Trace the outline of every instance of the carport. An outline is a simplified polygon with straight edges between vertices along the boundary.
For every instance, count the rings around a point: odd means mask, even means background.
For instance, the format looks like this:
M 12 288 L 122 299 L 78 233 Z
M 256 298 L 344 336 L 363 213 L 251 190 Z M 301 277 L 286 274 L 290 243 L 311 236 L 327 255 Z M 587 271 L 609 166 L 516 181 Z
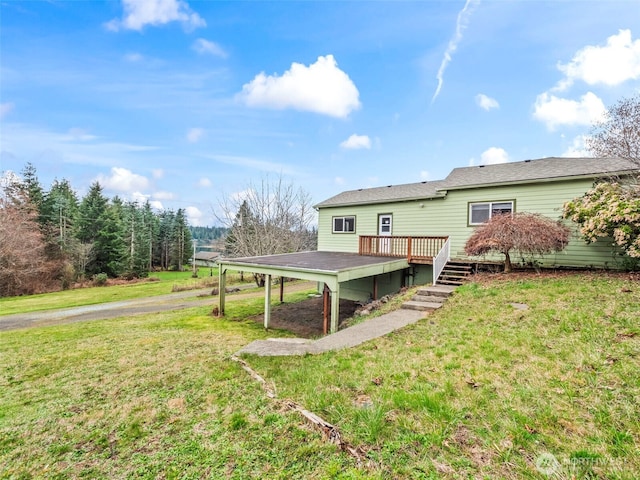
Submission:
M 273 277 L 292 278 L 317 282 L 325 285 L 325 317 L 326 319 L 330 293 L 330 333 L 336 333 L 338 326 L 340 290 L 340 283 L 360 278 L 373 277 L 373 287 L 375 297 L 376 276 L 383 274 L 408 268 L 409 264 L 406 258 L 395 258 L 361 255 L 354 253 L 317 251 L 227 259 L 219 259 L 219 314 L 224 315 L 225 301 L 226 274 L 228 270 L 265 274 L 265 299 L 264 326 L 268 329 L 271 315 L 271 294 Z

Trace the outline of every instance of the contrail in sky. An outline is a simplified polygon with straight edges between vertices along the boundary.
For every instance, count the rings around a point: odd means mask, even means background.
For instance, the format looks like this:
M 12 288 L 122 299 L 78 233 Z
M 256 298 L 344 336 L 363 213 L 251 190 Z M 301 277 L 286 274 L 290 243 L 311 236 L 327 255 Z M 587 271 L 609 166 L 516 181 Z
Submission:
M 481 0 L 467 0 L 463 8 L 458 14 L 456 24 L 456 30 L 454 36 L 449 42 L 448 46 L 445 52 L 439 69 L 437 75 L 438 84 L 435 92 L 432 98 L 432 103 L 435 101 L 441 90 L 443 83 L 443 78 L 445 70 L 452 59 L 452 55 L 456 50 L 459 43 L 462 39 L 464 29 L 467 27 L 473 8 L 479 4 Z

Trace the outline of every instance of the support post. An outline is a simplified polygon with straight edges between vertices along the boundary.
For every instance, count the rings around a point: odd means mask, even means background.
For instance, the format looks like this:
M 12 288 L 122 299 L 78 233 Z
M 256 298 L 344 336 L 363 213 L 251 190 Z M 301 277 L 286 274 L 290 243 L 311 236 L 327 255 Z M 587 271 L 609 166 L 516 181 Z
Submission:
M 378 300 L 378 277 L 379 276 L 375 275 L 373 277 L 373 300 Z
M 280 303 L 284 303 L 284 277 L 280 277 Z
M 224 265 L 220 265 L 219 272 L 219 315 L 222 316 L 224 315 L 225 307 L 226 273 L 226 269 Z
M 264 328 L 268 330 L 269 326 L 271 313 L 271 296 L 272 276 L 269 274 L 265 274 L 265 295 Z
M 325 336 L 328 332 L 329 325 L 330 303 L 330 290 L 327 284 L 325 282 L 323 290 L 323 332 Z
M 331 333 L 336 333 L 338 329 L 339 315 L 339 284 L 338 284 L 335 291 L 331 291 Z

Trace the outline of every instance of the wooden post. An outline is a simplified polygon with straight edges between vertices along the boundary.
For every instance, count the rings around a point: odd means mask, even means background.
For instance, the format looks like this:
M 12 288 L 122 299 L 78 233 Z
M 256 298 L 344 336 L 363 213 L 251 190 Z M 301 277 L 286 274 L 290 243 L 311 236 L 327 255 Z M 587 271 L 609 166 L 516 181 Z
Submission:
M 264 328 L 267 329 L 269 328 L 270 319 L 271 311 L 271 294 L 272 278 L 270 274 L 266 274 L 265 283 L 265 301 L 264 324 Z
M 284 303 L 284 277 L 280 277 L 280 303 Z
M 331 333 L 335 333 L 338 331 L 339 313 L 339 284 L 338 284 L 335 291 L 331 291 Z
M 330 290 L 327 284 L 325 282 L 323 292 L 323 332 L 325 336 L 328 332 L 329 325 L 330 305 Z
M 219 315 L 222 316 L 224 315 L 225 307 L 226 271 L 226 267 L 222 264 L 219 269 Z
M 378 298 L 378 288 L 377 275 L 374 275 L 373 278 L 373 300 L 377 300 Z

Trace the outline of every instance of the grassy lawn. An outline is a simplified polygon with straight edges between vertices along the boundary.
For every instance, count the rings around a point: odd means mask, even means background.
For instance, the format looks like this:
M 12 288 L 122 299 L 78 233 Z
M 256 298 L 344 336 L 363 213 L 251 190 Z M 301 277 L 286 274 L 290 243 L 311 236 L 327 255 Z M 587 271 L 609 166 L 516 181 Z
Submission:
M 417 324 L 354 349 L 315 356 L 271 358 L 246 357 L 248 363 L 274 386 L 280 399 L 292 399 L 337 426 L 346 441 L 367 451 L 367 462 L 362 466 L 327 442 L 298 415 L 265 396 L 260 386 L 228 357 L 247 342 L 276 334 L 241 319 L 262 310 L 262 298 L 229 303 L 227 319 L 210 318 L 207 308 L 170 313 L 0 333 L 0 478 L 524 478 L 640 478 L 640 284 L 619 279 L 586 275 L 572 275 L 567 277 L 473 283 L 460 288 L 442 309 Z M 290 302 L 304 297 L 303 293 L 287 298 Z
M 45 294 L 0 298 L 0 315 L 6 315 L 18 313 L 25 313 L 50 309 L 65 308 L 138 298 L 170 294 L 173 290 L 207 288 L 211 286 L 213 281 L 217 286 L 218 278 L 218 269 L 199 268 L 198 278 L 192 278 L 192 271 L 178 272 L 155 272 L 150 275 L 150 279 L 144 279 L 138 282 L 118 285 L 82 288 Z M 239 280 L 236 274 L 228 275 L 228 284 Z M 251 276 L 247 276 L 246 281 L 251 280 Z

